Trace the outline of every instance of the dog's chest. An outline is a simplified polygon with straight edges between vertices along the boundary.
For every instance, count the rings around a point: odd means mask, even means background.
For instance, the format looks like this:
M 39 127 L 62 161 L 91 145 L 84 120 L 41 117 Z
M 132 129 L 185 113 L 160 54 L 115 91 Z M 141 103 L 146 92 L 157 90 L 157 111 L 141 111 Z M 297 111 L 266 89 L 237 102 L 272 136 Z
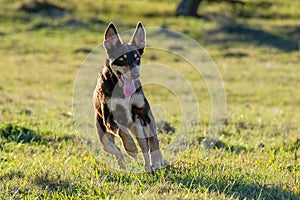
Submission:
M 131 113 L 132 107 L 132 106 L 136 106 L 136 107 L 140 108 L 144 107 L 145 103 L 145 100 L 143 94 L 134 94 L 133 96 L 126 98 L 122 98 L 116 97 L 108 98 L 106 99 L 106 103 L 111 113 L 112 112 L 116 121 L 122 121 L 126 120 L 127 122 L 131 121 L 132 117 L 132 111 Z

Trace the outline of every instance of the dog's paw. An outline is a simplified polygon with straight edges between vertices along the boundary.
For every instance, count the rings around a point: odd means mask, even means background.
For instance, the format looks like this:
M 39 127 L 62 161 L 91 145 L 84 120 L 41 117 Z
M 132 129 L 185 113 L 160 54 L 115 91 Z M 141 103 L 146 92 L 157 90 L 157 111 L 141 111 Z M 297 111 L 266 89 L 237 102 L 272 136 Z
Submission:
M 156 150 L 158 151 L 151 152 L 150 156 L 151 158 L 151 168 L 152 172 L 154 170 L 162 169 L 160 168 L 164 167 L 164 161 L 160 150 Z

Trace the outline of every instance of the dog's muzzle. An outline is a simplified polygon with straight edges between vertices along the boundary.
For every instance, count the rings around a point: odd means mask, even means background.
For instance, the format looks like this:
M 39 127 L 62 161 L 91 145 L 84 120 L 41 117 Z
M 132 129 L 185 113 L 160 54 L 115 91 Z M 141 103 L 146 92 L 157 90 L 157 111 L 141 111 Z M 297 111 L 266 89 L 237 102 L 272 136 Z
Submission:
M 130 70 L 130 78 L 133 80 L 137 80 L 140 76 L 139 70 L 139 66 L 135 67 Z
M 122 80 L 125 78 L 129 80 L 135 80 L 139 79 L 140 75 L 140 73 L 139 66 L 133 67 L 130 69 L 130 67 L 124 66 L 120 66 L 112 65 L 111 67 L 113 71 L 121 81 Z

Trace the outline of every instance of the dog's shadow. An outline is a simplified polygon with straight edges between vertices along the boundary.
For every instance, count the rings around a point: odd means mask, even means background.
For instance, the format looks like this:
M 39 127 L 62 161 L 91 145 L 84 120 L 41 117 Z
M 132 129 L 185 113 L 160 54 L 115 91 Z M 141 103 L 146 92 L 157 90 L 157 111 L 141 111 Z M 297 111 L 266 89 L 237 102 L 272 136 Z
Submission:
M 155 192 L 159 194 L 164 194 L 173 188 L 179 187 L 181 190 L 187 191 L 211 194 L 225 195 L 226 198 L 251 199 L 257 199 L 262 198 L 271 199 L 275 199 L 279 197 L 282 199 L 299 199 L 299 197 L 290 191 L 271 185 L 265 184 L 261 184 L 258 182 L 248 182 L 245 178 L 235 177 L 229 173 L 225 175 L 215 175 L 219 172 L 213 172 L 214 167 L 217 171 L 218 165 L 208 167 L 201 163 L 199 167 L 189 167 L 185 162 L 180 162 L 179 167 L 170 165 L 160 170 L 152 172 L 136 174 L 128 173 L 117 173 L 110 171 L 98 171 L 102 178 L 101 178 L 100 182 L 110 182 L 127 185 L 133 184 L 137 182 L 140 184 L 142 193 L 150 188 L 154 185 L 160 183 L 159 189 Z M 210 174 L 206 172 L 210 170 Z M 192 171 L 193 169 L 193 173 L 189 173 Z M 196 176 L 191 174 L 197 174 Z

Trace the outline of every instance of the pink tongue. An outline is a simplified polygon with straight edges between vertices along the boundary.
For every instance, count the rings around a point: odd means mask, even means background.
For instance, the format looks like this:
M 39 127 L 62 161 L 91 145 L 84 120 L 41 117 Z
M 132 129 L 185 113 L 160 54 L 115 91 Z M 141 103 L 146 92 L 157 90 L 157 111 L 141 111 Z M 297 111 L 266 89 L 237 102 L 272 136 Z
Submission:
M 126 97 L 130 97 L 135 93 L 136 89 L 135 85 L 133 80 L 127 80 L 125 77 L 124 80 L 123 92 Z

